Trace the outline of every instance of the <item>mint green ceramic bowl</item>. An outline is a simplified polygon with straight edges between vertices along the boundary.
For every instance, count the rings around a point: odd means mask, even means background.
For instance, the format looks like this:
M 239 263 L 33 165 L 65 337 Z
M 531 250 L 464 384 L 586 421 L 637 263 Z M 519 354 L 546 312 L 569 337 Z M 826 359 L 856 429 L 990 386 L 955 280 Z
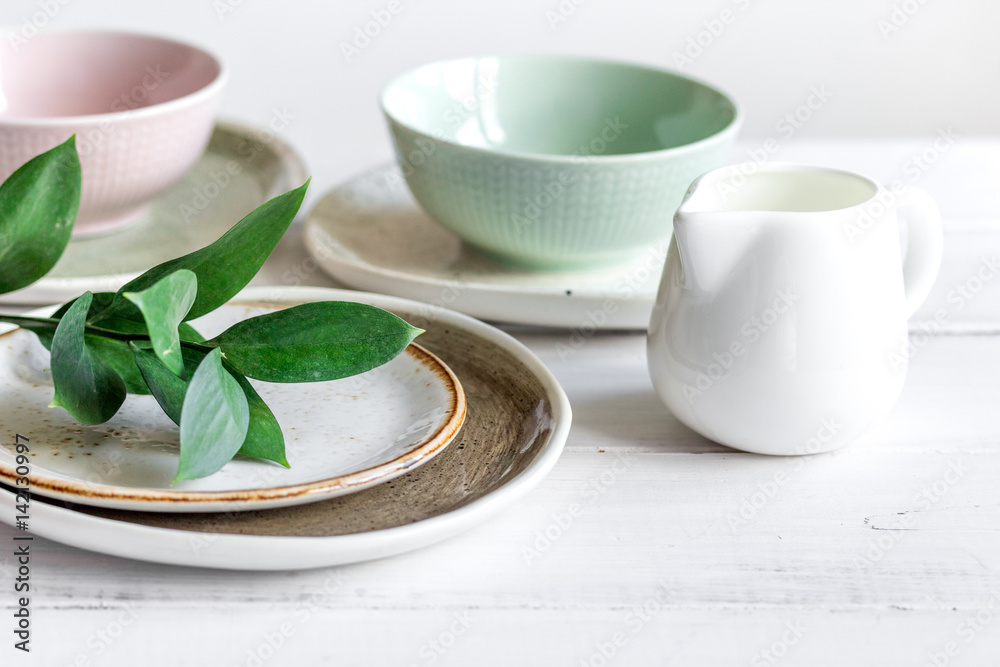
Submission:
M 650 244 L 670 235 L 672 217 L 692 180 L 723 162 L 742 121 L 736 102 L 715 88 L 677 73 L 638 65 L 566 56 L 504 56 L 459 59 L 428 64 L 394 78 L 383 90 L 380 103 L 387 118 L 401 170 L 413 195 L 430 215 L 469 244 L 508 264 L 540 269 L 568 269 L 605 266 L 632 259 Z

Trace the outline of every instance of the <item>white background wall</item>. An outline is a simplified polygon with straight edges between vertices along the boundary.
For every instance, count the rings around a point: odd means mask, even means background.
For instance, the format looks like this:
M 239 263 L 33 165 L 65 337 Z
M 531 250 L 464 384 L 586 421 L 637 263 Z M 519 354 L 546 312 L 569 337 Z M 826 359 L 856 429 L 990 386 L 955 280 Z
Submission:
M 769 137 L 783 117 L 807 100 L 814 86 L 828 91 L 831 97 L 802 126 L 797 136 L 932 136 L 939 127 L 951 126 L 963 136 L 1000 133 L 1000 3 L 995 0 L 688 0 L 397 0 L 399 12 L 350 62 L 341 50 L 390 0 L 97 0 L 1 0 L 0 22 L 18 30 L 111 27 L 161 33 L 198 43 L 221 55 L 233 69 L 223 114 L 264 125 L 279 108 L 294 116 L 284 133 L 322 177 L 339 180 L 390 157 L 391 149 L 376 101 L 379 88 L 393 74 L 423 62 L 459 55 L 505 52 L 548 52 L 590 54 L 673 67 L 684 57 L 684 71 L 712 81 L 732 93 L 746 108 L 745 138 Z M 729 24 L 715 23 L 716 37 L 706 28 L 726 10 Z M 700 54 L 690 40 L 701 40 Z

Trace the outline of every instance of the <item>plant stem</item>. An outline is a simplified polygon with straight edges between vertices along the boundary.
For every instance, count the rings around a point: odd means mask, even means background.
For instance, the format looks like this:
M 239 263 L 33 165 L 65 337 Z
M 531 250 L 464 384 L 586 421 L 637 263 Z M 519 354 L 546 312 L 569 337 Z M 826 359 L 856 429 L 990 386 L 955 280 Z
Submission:
M 0 322 L 5 322 L 22 326 L 30 326 L 55 330 L 61 320 L 50 318 L 42 318 L 23 316 L 0 314 Z M 144 336 L 132 335 L 87 325 L 85 329 L 85 333 L 124 341 L 148 339 L 148 336 Z
M 12 315 L 0 313 L 0 321 L 25 327 L 31 327 L 51 329 L 56 329 L 60 320 L 52 318 L 44 318 Z M 133 334 L 128 334 L 93 326 L 88 324 L 85 328 L 85 334 L 125 341 L 150 341 L 149 335 Z M 204 344 L 186 341 L 181 341 L 181 345 L 200 350 L 209 351 L 213 348 Z

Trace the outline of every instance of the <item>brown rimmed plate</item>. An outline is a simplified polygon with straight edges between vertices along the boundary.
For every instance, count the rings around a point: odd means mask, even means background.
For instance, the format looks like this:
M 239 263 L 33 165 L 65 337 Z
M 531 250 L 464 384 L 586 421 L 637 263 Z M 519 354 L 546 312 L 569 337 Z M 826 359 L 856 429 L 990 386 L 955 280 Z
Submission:
M 350 493 L 402 475 L 436 455 L 454 439 L 465 417 L 466 403 L 461 383 L 440 359 L 415 343 L 389 363 L 367 373 L 338 381 L 298 384 L 253 383 L 282 426 L 290 468 L 240 456 L 209 477 L 172 484 L 178 462 L 178 432 L 151 396 L 131 396 L 109 422 L 94 426 L 81 425 L 62 409 L 46 407 L 53 397 L 48 353 L 31 333 L 16 329 L 0 336 L 0 433 L 6 434 L 0 453 L 0 481 L 15 485 L 19 473 L 14 443 L 18 432 L 28 439 L 29 463 L 31 489 L 35 495 L 106 508 L 163 512 L 207 512 L 256 510 L 306 503 Z M 209 338 L 245 318 L 279 309 L 281 305 L 235 302 L 193 322 Z

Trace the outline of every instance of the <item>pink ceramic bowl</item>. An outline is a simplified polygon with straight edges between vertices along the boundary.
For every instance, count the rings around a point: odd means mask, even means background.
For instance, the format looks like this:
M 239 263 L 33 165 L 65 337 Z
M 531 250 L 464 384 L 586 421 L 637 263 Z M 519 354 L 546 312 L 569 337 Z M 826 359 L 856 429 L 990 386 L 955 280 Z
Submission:
M 42 33 L 21 44 L 7 39 L 0 42 L 0 181 L 34 156 L 75 135 L 82 168 L 82 195 L 74 235 L 106 231 L 137 219 L 151 199 L 178 181 L 195 163 L 208 144 L 227 71 L 216 57 L 198 48 L 165 38 L 119 32 L 84 31 Z

